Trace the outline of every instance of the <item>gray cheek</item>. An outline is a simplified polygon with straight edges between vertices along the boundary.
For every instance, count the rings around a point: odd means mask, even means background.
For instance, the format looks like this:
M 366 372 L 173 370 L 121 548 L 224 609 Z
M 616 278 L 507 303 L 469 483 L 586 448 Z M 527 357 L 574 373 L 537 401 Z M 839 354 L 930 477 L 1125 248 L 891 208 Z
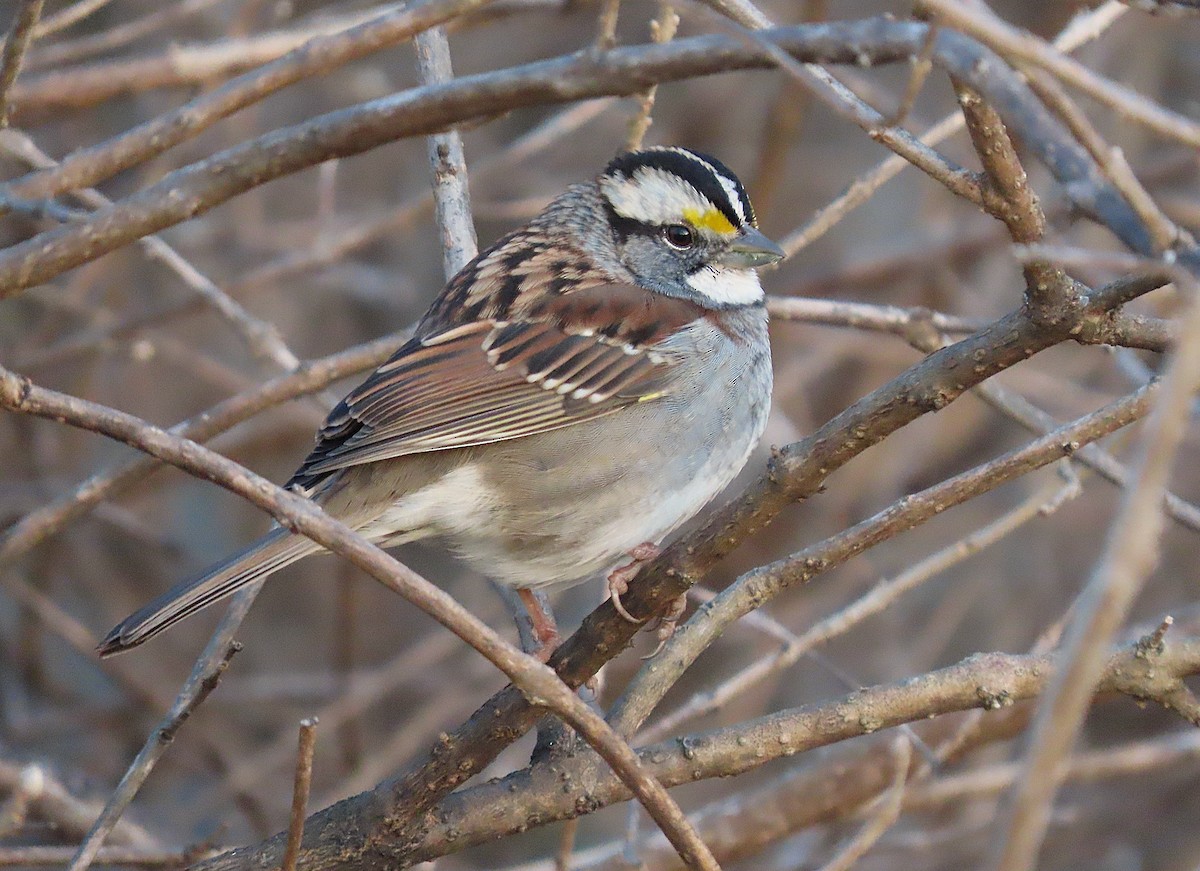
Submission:
M 622 250 L 622 259 L 625 265 L 636 277 L 640 285 L 672 295 L 678 295 L 687 290 L 686 279 L 691 266 L 676 253 L 667 249 L 663 243 L 646 236 L 636 236 L 628 239 Z

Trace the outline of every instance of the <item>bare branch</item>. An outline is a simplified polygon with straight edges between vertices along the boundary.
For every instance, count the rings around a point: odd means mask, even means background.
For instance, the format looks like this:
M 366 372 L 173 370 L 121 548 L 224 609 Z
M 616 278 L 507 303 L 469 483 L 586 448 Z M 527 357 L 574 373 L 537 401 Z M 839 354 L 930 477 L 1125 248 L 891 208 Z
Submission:
M 304 825 L 312 775 L 316 720 L 309 717 L 300 723 L 293 792 L 293 796 L 285 849 L 281 865 L 282 871 L 296 871 L 298 857 L 304 831 Z
M 9 103 L 10 93 L 21 67 L 25 53 L 35 34 L 35 29 L 43 8 L 44 0 L 21 0 L 3 45 L 3 51 L 0 55 L 0 128 L 7 126 L 9 117 Z
M 487 0 L 426 0 L 420 3 L 383 14 L 335 33 L 303 33 L 301 44 L 275 60 L 236 78 L 170 112 L 146 122 L 106 142 L 77 151 L 65 158 L 59 167 L 26 176 L 2 188 L 13 196 L 34 199 L 93 185 L 193 137 L 220 120 L 298 81 L 333 70 L 354 60 L 403 41 L 424 30 L 480 5 Z
M 651 764 L 656 777 L 669 787 L 710 777 L 731 776 L 838 741 L 957 711 L 981 709 L 997 719 L 1021 701 L 1043 693 L 1058 660 L 1053 654 L 977 654 L 953 666 L 893 684 L 867 688 L 831 702 L 790 709 L 718 729 L 643 747 L 638 753 Z M 437 823 L 424 833 L 419 845 L 400 854 L 405 865 L 433 858 L 460 847 L 467 832 L 474 844 L 526 828 L 532 812 L 542 824 L 579 815 L 579 810 L 561 789 L 563 771 L 569 772 L 573 782 L 586 778 L 594 808 L 629 798 L 620 781 L 599 771 L 594 760 L 582 755 L 557 765 L 543 764 L 453 795 L 440 808 Z M 1166 700 L 1175 692 L 1183 677 L 1200 672 L 1200 640 L 1176 638 L 1152 662 L 1140 659 L 1136 645 L 1127 645 L 1110 653 L 1098 693 L 1124 693 L 1138 699 Z M 236 852 L 196 866 L 211 871 L 251 867 L 250 856 Z M 894 769 L 873 758 L 874 796 L 892 780 Z M 811 813 L 832 796 L 819 796 L 805 773 Z M 838 779 L 823 769 L 815 775 L 835 793 Z M 713 842 L 722 857 L 730 854 L 728 841 Z M 883 747 L 884 760 L 892 754 L 890 738 Z M 619 857 L 604 868 L 619 868 Z M 524 797 L 520 802 L 510 799 L 514 792 Z
M 441 232 L 445 276 L 448 280 L 458 273 L 477 252 L 478 246 L 471 211 L 465 161 L 461 136 L 456 130 L 431 135 L 428 139 L 428 152 L 433 174 L 433 188 L 437 222 Z M 418 34 L 416 38 L 418 65 L 423 84 L 432 85 L 450 82 L 453 76 L 449 46 L 443 28 L 435 27 Z
M 43 69 L 76 62 L 121 48 L 219 3 L 224 0 L 178 0 L 172 3 L 153 8 L 144 13 L 93 34 L 46 45 L 39 44 L 30 60 L 29 66 L 34 69 Z M 40 39 L 43 26 L 57 32 L 75 22 L 66 20 L 77 9 L 98 3 L 106 4 L 110 0 L 81 0 L 75 5 L 43 19 L 35 33 Z
M 21 789 L 25 793 L 30 811 L 49 821 L 67 838 L 81 839 L 94 822 L 100 810 L 100 805 L 75 797 L 46 767 L 32 764 L 20 766 L 0 760 L 0 788 L 10 791 Z M 140 826 L 124 819 L 112 830 L 109 840 L 114 844 L 137 850 L 152 850 L 158 847 L 157 840 Z M 59 861 L 65 865 L 72 856 L 68 854 Z
M 888 789 L 876 802 L 877 807 L 866 824 L 827 862 L 821 867 L 821 871 L 849 871 L 897 820 L 901 812 L 911 758 L 911 744 L 905 737 L 898 737 L 893 741 L 892 760 L 893 779 Z
M 1164 380 L 1163 393 L 1141 444 L 1134 472 L 1100 560 L 1079 599 L 1062 645 L 1066 655 L 1035 721 L 1023 775 L 1005 812 L 993 855 L 993 866 L 1001 871 L 1019 871 L 1033 866 L 1045 832 L 1050 807 L 1062 777 L 1061 761 L 1070 753 L 1086 712 L 1087 701 L 1103 667 L 1103 649 L 1118 629 L 1156 561 L 1163 522 L 1161 507 L 1171 466 L 1191 414 L 1192 397 L 1200 384 L 1200 299 L 1193 282 L 1188 282 L 1193 297 Z
M 865 55 L 880 63 L 894 62 L 919 50 L 927 30 L 923 24 L 878 20 L 782 28 L 745 38 L 699 37 L 663 45 L 616 49 L 599 56 L 571 56 L 406 92 L 321 117 L 233 147 L 171 174 L 159 182 L 81 222 L 53 229 L 0 252 L 0 296 L 9 296 L 140 237 L 195 216 L 252 187 L 331 158 L 354 154 L 398 137 L 439 131 L 458 121 L 495 115 L 500 110 L 538 103 L 562 102 L 607 94 L 632 94 L 658 81 L 768 64 L 762 46 L 771 45 L 809 59 L 830 63 L 860 62 Z M 938 37 L 935 59 L 980 92 L 1046 162 L 1082 210 L 1102 221 L 1134 250 L 1146 254 L 1153 247 L 1145 227 L 1082 147 L 1076 143 L 1006 65 L 957 33 L 946 31 Z M 953 180 L 935 164 L 924 164 L 944 182 Z M 880 140 L 892 144 L 912 137 L 886 134 Z M 879 120 L 856 109 L 862 123 L 873 125 Z M 1200 256 L 1182 250 L 1181 261 Z
M 271 514 L 275 519 L 347 559 L 432 616 L 481 653 L 509 677 L 532 704 L 549 709 L 569 723 L 622 776 L 678 850 L 687 865 L 700 869 L 717 869 L 715 861 L 664 787 L 648 773 L 628 745 L 542 663 L 516 650 L 448 595 L 336 520 L 329 517 L 313 502 L 279 487 L 219 455 L 121 412 L 35 386 L 0 368 L 0 405 L 15 411 L 56 420 L 120 440 L 234 492 Z M 136 760 L 78 855 L 70 871 L 84 871 L 107 830 L 150 769 Z M 259 582 L 236 596 L 230 613 L 243 604 L 247 607 L 260 586 Z M 219 629 L 206 650 L 215 652 L 218 641 L 228 643 Z M 151 766 L 159 754 L 148 747 L 143 751 Z M 227 617 L 222 625 L 236 622 Z
M 936 16 L 939 21 L 973 36 L 1006 56 L 1042 67 L 1093 98 L 1162 135 L 1193 147 L 1200 147 L 1200 124 L 1161 106 L 1121 84 L 1103 77 L 1032 36 L 1009 25 L 981 5 L 956 3 L 951 0 L 921 0 L 921 5 Z
M 639 96 L 639 112 L 631 124 L 629 137 L 626 142 L 626 150 L 636 150 L 640 148 L 652 123 L 652 114 L 657 92 L 657 86 L 652 86 Z M 650 24 L 652 42 L 659 44 L 669 42 L 675 37 L 680 21 L 679 15 L 668 0 L 659 0 L 657 17 Z
M 69 863 L 68 871 L 84 871 L 91 865 L 109 833 L 189 716 L 216 687 L 230 660 L 242 647 L 219 631 L 209 643 L 172 707 L 149 736 Z M 0 378 L 5 379 L 3 403 L 11 408 L 10 401 L 14 398 L 12 376 L 0 369 Z M 244 600 L 247 608 L 251 599 L 241 594 L 239 598 Z M 231 611 L 238 608 L 236 599 Z
M 75 0 L 77 1 L 54 14 L 46 17 L 38 23 L 34 30 L 34 37 L 41 38 L 72 26 L 98 11 L 112 1 L 110 0 Z

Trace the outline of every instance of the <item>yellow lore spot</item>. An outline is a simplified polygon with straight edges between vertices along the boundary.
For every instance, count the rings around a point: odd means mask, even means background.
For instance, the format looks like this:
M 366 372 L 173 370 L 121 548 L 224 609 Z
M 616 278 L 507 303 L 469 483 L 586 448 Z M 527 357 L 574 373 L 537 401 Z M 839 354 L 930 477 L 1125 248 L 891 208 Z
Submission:
M 702 210 L 693 208 L 685 208 L 683 213 L 686 220 L 696 227 L 703 228 L 725 235 L 734 235 L 738 230 L 719 209 L 711 208 Z

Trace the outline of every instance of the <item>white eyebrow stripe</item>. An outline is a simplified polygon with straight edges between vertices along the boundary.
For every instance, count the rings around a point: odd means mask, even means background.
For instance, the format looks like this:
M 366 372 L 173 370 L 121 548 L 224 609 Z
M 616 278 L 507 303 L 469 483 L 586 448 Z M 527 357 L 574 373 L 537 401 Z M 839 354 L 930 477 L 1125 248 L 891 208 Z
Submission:
M 740 223 L 744 225 L 749 223 L 748 216 L 744 210 L 738 184 L 694 152 L 680 147 L 664 147 L 648 150 L 655 150 L 669 152 L 681 155 L 707 168 L 717 179 L 726 193 L 727 198 L 735 211 L 741 219 Z
M 619 176 L 601 177 L 600 184 L 603 192 L 616 212 L 624 217 L 646 223 L 663 224 L 681 220 L 686 209 L 694 209 L 703 212 L 717 207 L 693 186 L 674 173 L 653 167 L 638 167 L 631 177 Z

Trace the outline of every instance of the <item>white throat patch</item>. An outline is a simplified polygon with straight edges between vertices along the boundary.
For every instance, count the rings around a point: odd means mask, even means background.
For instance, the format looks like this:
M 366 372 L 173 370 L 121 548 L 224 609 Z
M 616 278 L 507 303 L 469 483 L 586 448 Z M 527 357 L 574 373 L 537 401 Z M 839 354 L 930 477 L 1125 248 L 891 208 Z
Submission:
M 704 267 L 687 278 L 688 285 L 700 295 L 718 305 L 733 306 L 753 304 L 760 301 L 765 297 L 757 274 L 754 270 L 746 268 L 733 268 L 713 265 Z

